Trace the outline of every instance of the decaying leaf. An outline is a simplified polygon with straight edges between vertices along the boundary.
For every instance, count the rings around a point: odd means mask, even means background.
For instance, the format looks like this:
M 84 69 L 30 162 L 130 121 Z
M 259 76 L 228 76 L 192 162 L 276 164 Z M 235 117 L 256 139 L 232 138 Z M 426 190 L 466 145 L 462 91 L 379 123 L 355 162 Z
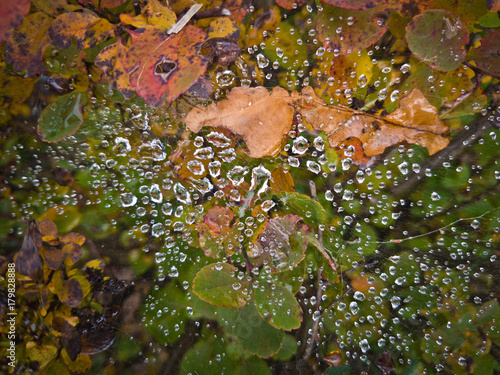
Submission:
M 46 72 L 46 68 L 43 61 L 43 55 L 44 51 L 50 43 L 50 39 L 46 33 L 52 23 L 52 18 L 41 12 L 37 12 L 24 18 L 23 22 L 20 28 L 12 33 L 11 38 L 7 41 L 6 48 L 6 55 L 8 63 L 13 63 L 13 67 L 15 71 L 20 72 L 26 69 L 28 76 L 34 76 L 38 74 L 42 74 Z
M 198 132 L 204 126 L 216 127 L 221 126 L 243 137 L 249 150 L 251 156 L 257 158 L 269 155 L 276 155 L 279 150 L 283 135 L 289 131 L 294 115 L 293 100 L 285 89 L 278 87 L 274 88 L 271 93 L 264 87 L 249 88 L 241 87 L 235 87 L 228 95 L 226 99 L 205 108 L 194 108 L 186 118 L 186 124 L 191 131 Z
M 388 147 L 405 141 L 411 144 L 418 144 L 428 149 L 429 154 L 433 154 L 447 146 L 449 139 L 446 135 L 449 127 L 439 119 L 436 108 L 429 104 L 421 92 L 417 90 L 412 90 L 409 95 L 401 99 L 399 108 L 385 117 L 373 116 L 341 106 L 326 106 L 310 87 L 306 87 L 302 92 L 302 113 L 305 118 L 315 129 L 323 131 L 328 135 L 331 147 L 336 147 L 345 140 L 352 137 L 358 138 L 363 144 L 363 148 L 367 156 L 379 155 Z
M 15 259 L 16 271 L 20 274 L 33 277 L 35 273 L 42 264 L 38 253 L 42 245 L 42 235 L 38 224 L 35 219 L 30 219 L 27 223 L 24 240 L 22 246 Z
M 471 60 L 474 60 L 477 66 L 484 71 L 500 79 L 500 30 L 498 30 L 489 34 L 482 39 L 481 40 L 481 46 L 470 51 L 467 57 Z
M 159 106 L 164 103 L 163 96 L 166 92 L 166 100 L 170 102 L 189 89 L 205 71 L 207 59 L 197 53 L 200 45 L 206 38 L 206 33 L 200 29 L 193 26 L 187 26 L 177 34 L 169 35 L 167 31 L 148 26 L 142 32 L 136 31 L 129 31 L 132 37 L 132 46 L 127 50 L 120 42 L 115 46 L 110 46 L 103 49 L 96 59 L 96 64 L 103 69 L 114 88 L 122 92 L 126 97 L 130 97 L 134 89 L 149 105 Z
M 28 13 L 30 6 L 30 0 L 21 0 L 17 1 L 10 1 L 2 2 L 2 6 L 0 8 L 0 42 L 6 40 L 10 37 L 12 31 L 16 28 L 23 22 L 23 18 L 26 13 Z
M 75 39 L 79 49 L 83 49 L 93 47 L 100 43 L 106 39 L 113 36 L 114 26 L 105 19 L 99 17 L 93 14 L 85 13 L 70 12 L 59 15 L 52 23 L 49 29 L 49 34 L 54 45 L 60 48 L 66 48 L 70 47 L 72 38 Z
M 198 132 L 203 126 L 224 127 L 243 137 L 252 157 L 272 156 L 278 152 L 282 138 L 290 129 L 294 113 L 296 109 L 313 128 L 325 132 L 332 147 L 336 147 L 349 138 L 358 138 L 362 143 L 366 156 L 380 155 L 388 147 L 404 142 L 424 146 L 432 154 L 446 147 L 449 141 L 447 125 L 439 119 L 436 108 L 429 104 L 421 92 L 415 89 L 400 101 L 400 107 L 390 114 L 384 117 L 368 114 L 342 106 L 329 106 L 316 95 L 311 87 L 306 86 L 300 96 L 296 91 L 289 95 L 287 91 L 277 87 L 270 93 L 263 87 L 250 88 L 240 87 L 232 89 L 226 99 L 205 108 L 194 108 L 186 118 L 186 124 L 191 131 Z

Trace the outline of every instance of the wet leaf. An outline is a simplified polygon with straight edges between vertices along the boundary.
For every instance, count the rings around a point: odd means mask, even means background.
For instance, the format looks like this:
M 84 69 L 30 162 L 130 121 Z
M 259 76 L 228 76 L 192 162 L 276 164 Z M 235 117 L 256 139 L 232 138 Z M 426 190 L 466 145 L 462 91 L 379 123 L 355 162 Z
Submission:
M 416 16 L 406 27 L 406 39 L 410 50 L 422 61 L 433 68 L 443 71 L 450 71 L 459 67 L 465 56 L 466 52 L 462 47 L 469 42 L 469 36 L 466 28 L 461 19 L 456 16 L 452 13 L 444 10 L 429 10 L 420 15 Z
M 46 267 L 53 270 L 56 270 L 60 268 L 66 256 L 61 249 L 56 247 L 50 246 L 44 246 L 41 252 L 43 258 L 45 262 Z
M 204 252 L 206 256 L 217 257 L 231 255 L 240 248 L 240 244 L 236 237 L 239 232 L 234 225 L 233 221 L 234 217 L 234 213 L 231 209 L 217 206 L 211 209 L 205 214 L 203 223 L 198 224 L 199 242 L 201 248 Z
M 81 351 L 81 339 L 80 334 L 73 325 L 70 324 L 67 320 L 60 317 L 54 317 L 52 321 L 52 328 L 61 333 L 62 335 L 60 339 L 66 351 L 66 354 L 71 361 L 75 361 L 80 353 Z
M 52 18 L 42 12 L 38 12 L 25 17 L 20 28 L 13 32 L 5 47 L 6 51 L 6 58 L 9 63 L 12 63 L 15 71 L 20 72 L 26 69 L 28 75 L 33 76 L 45 73 L 46 69 L 43 59 L 44 51 L 50 43 L 50 39 L 47 34 L 47 32 L 52 22 Z
M 364 151 L 367 156 L 371 156 L 381 154 L 388 147 L 405 141 L 411 144 L 418 144 L 428 149 L 429 154 L 433 154 L 447 146 L 449 139 L 447 135 L 448 126 L 439 119 L 436 108 L 431 106 L 419 90 L 413 90 L 400 101 L 400 107 L 390 114 L 384 117 L 370 115 L 355 111 L 339 106 L 326 106 L 314 93 L 310 86 L 303 89 L 301 100 L 302 114 L 307 122 L 311 123 L 315 129 L 323 131 L 327 134 L 331 147 L 336 147 L 345 140 L 351 137 L 356 137 L 362 142 Z
M 62 96 L 57 99 L 51 104 L 45 108 L 40 117 L 38 125 L 38 132 L 41 138 L 47 142 L 56 142 L 60 141 L 66 137 L 76 133 L 84 120 L 84 114 L 81 108 L 87 104 L 88 98 L 86 93 L 79 93 L 77 94 L 70 94 Z
M 325 49 L 333 52 L 337 50 L 344 55 L 366 48 L 378 41 L 386 31 L 385 27 L 378 24 L 378 20 L 373 11 L 353 10 L 345 9 L 328 5 L 324 5 L 322 11 L 318 13 L 318 19 L 316 28 L 318 32 L 318 37 L 323 43 Z
M 401 1 L 393 0 L 338 0 L 322 0 L 327 4 L 346 9 L 359 10 L 366 10 L 370 9 L 377 8 L 378 11 L 382 11 L 386 9 L 396 9 L 401 7 L 402 3 Z
M 376 364 L 382 372 L 384 375 L 388 375 L 389 374 L 393 371 L 397 369 L 396 368 L 393 361 L 391 357 L 391 352 L 385 351 L 384 351 L 378 359 L 377 358 Z
M 164 103 L 163 96 L 167 92 L 166 100 L 170 102 L 189 89 L 206 70 L 206 59 L 197 54 L 198 45 L 205 40 L 206 35 L 204 31 L 192 26 L 186 26 L 180 33 L 169 35 L 164 31 L 148 27 L 142 34 L 137 31 L 128 31 L 132 36 L 133 42 L 126 56 L 126 64 L 122 66 L 114 65 L 114 79 L 119 81 L 129 79 L 131 84 L 135 89 L 138 95 L 144 98 L 147 104 L 158 106 Z M 114 83 L 117 89 L 128 86 L 126 82 L 118 84 Z
M 237 58 L 241 55 L 241 49 L 236 41 L 232 39 L 224 37 L 212 37 L 202 44 L 200 48 L 200 54 L 205 56 L 215 63 L 220 65 L 227 66 L 235 62 Z
M 203 267 L 196 275 L 193 281 L 193 292 L 201 299 L 214 305 L 237 308 L 246 304 L 246 296 L 244 290 L 249 282 L 241 280 L 235 277 L 236 268 L 230 264 L 218 262 Z
M 457 118 L 474 114 L 479 112 L 486 106 L 488 98 L 483 94 L 481 89 L 478 88 L 470 95 L 464 100 L 450 111 L 443 116 L 442 118 L 446 119 Z
M 28 13 L 30 8 L 30 0 L 21 0 L 19 1 L 10 1 L 2 3 L 2 6 L 0 12 L 0 42 L 8 40 L 13 30 L 17 28 L 23 21 L 24 15 Z
M 271 172 L 271 179 L 270 186 L 273 191 L 278 192 L 294 192 L 294 182 L 292 177 L 289 172 L 285 172 L 282 167 L 278 167 Z
M 292 213 L 300 217 L 302 221 L 309 225 L 314 226 L 325 223 L 326 217 L 326 212 L 319 202 L 305 195 L 293 192 L 289 193 L 284 192 L 276 194 L 283 206 L 282 210 L 286 213 Z
M 274 88 L 271 93 L 264 87 L 249 88 L 241 87 L 235 87 L 228 95 L 226 99 L 205 108 L 196 107 L 191 110 L 186 118 L 186 125 L 191 131 L 199 132 L 203 126 L 210 126 L 214 127 L 221 126 L 233 132 L 242 136 L 246 143 L 251 157 L 258 158 L 265 156 L 276 155 L 279 149 L 283 135 L 289 131 L 293 120 L 294 110 L 291 105 L 293 101 L 286 90 L 278 87 Z
M 66 265 L 70 266 L 77 262 L 80 258 L 82 255 L 82 251 L 81 247 L 77 244 L 73 243 L 71 243 L 64 246 L 63 246 L 62 250 L 66 255 L 66 257 L 65 261 Z
M 260 315 L 270 324 L 274 327 L 279 329 L 290 330 L 299 328 L 302 321 L 302 311 L 300 306 L 292 293 L 285 287 L 278 284 L 271 284 L 264 281 L 261 282 L 259 287 L 254 290 L 255 302 Z
M 468 60 L 474 61 L 479 69 L 498 78 L 500 77 L 500 30 L 496 30 L 482 38 L 480 46 L 471 50 L 467 56 Z
M 248 256 L 253 265 L 259 266 L 267 260 L 272 272 L 281 272 L 296 266 L 304 257 L 308 242 L 308 230 L 306 225 L 299 223 L 301 218 L 295 215 L 287 215 L 282 217 L 276 217 L 268 221 L 264 229 L 257 238 L 257 241 L 248 252 Z
M 281 347 L 284 337 L 284 332 L 271 326 L 270 324 L 263 320 L 256 308 L 255 304 L 250 303 L 239 309 L 234 309 L 230 311 L 231 316 L 229 322 L 229 334 L 234 335 L 241 346 L 249 352 L 263 358 L 269 357 L 278 352 Z
M 283 8 L 291 10 L 292 9 L 296 9 L 302 6 L 308 2 L 308 0 L 276 0 L 276 4 L 277 4 Z
M 79 49 L 84 49 L 93 47 L 114 35 L 114 26 L 105 19 L 90 13 L 83 13 L 72 12 L 59 15 L 52 23 L 48 31 L 52 42 L 56 47 L 63 48 L 69 48 L 71 44 L 71 40 L 74 38 Z
M 219 17 L 210 23 L 208 31 L 208 38 L 228 38 L 237 41 L 239 36 L 240 30 L 236 22 L 229 18 L 223 17 Z
M 42 244 L 42 235 L 38 224 L 35 219 L 28 220 L 24 238 L 21 248 L 17 254 L 15 259 L 16 271 L 20 274 L 32 277 L 33 278 L 35 273 L 40 267 L 42 264 L 39 254 Z

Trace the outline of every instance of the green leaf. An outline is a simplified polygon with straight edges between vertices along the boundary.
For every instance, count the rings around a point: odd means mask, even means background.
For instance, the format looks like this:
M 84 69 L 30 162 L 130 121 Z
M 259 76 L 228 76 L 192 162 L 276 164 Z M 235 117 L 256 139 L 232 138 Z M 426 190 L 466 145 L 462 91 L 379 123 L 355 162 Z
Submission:
M 459 67 L 465 56 L 466 51 L 461 47 L 469 42 L 469 36 L 466 28 L 461 19 L 456 16 L 452 13 L 444 10 L 429 10 L 415 17 L 406 27 L 406 38 L 410 50 L 422 61 L 433 68 L 443 71 L 450 71 Z
M 219 319 L 223 324 L 228 334 L 235 336 L 240 345 L 249 352 L 264 358 L 269 357 L 276 353 L 280 350 L 284 337 L 284 331 L 275 328 L 262 319 L 254 304 L 246 304 L 243 308 L 221 311 Z
M 234 275 L 236 268 L 228 263 L 222 263 L 218 262 L 203 267 L 196 275 L 193 281 L 193 292 L 203 300 L 214 305 L 237 308 L 246 304 L 246 287 L 249 282 L 238 280 Z
M 76 133 L 84 120 L 85 116 L 81 108 L 87 104 L 88 98 L 86 93 L 64 95 L 60 97 L 47 107 L 43 111 L 38 124 L 38 133 L 43 140 L 49 142 L 58 142 L 67 137 Z
M 268 283 L 264 281 L 259 287 L 255 289 L 255 302 L 260 315 L 273 326 L 280 329 L 290 330 L 299 328 L 302 320 L 302 311 L 297 301 L 294 296 L 286 287 L 273 283 Z
M 285 192 L 276 194 L 283 206 L 283 211 L 286 213 L 292 213 L 300 216 L 305 223 L 312 226 L 316 226 L 325 223 L 327 215 L 320 203 L 305 195 L 294 193 L 287 193 Z
M 187 299 L 186 295 L 180 288 L 176 286 L 175 282 L 171 282 L 164 287 L 153 290 L 143 306 L 142 312 L 146 328 L 156 341 L 163 344 L 171 344 L 177 341 L 179 337 L 183 334 L 188 316 L 186 308 L 187 306 Z

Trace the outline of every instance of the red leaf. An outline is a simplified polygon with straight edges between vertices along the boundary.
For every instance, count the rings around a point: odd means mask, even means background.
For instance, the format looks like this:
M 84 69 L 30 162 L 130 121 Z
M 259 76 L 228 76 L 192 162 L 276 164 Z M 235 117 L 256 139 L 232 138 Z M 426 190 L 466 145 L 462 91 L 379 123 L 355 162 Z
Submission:
M 163 95 L 167 93 L 166 100 L 170 102 L 189 89 L 206 70 L 206 58 L 197 54 L 199 46 L 206 38 L 206 32 L 193 26 L 186 26 L 179 34 L 169 35 L 164 31 L 149 27 L 142 33 L 135 31 L 129 31 L 133 38 L 133 43 L 127 54 L 127 71 L 124 75 L 129 78 L 138 95 L 144 98 L 147 104 L 158 106 L 164 104 Z
M 0 9 L 0 42 L 6 40 L 11 36 L 12 30 L 18 27 L 22 23 L 24 15 L 29 12 L 30 4 L 30 0 L 20 0 L 16 1 L 8 1 L 2 2 Z

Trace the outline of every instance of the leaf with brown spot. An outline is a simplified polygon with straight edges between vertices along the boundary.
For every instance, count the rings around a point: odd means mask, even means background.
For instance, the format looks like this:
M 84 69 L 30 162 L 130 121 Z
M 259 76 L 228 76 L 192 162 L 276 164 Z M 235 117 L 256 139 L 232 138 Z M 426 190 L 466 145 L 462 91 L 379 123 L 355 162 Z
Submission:
M 61 8 L 71 12 L 76 10 L 83 9 L 80 5 L 69 4 L 64 0 L 31 0 L 31 2 L 35 7 L 37 9 L 49 15 L 53 15 Z
M 2 2 L 0 9 L 0 42 L 9 39 L 10 36 L 13 30 L 17 28 L 23 21 L 24 15 L 28 13 L 30 8 L 30 0 L 20 0 L 16 1 L 8 1 Z
M 122 73 L 124 77 L 128 78 L 139 96 L 143 97 L 147 104 L 159 106 L 164 103 L 163 95 L 166 94 L 166 100 L 170 102 L 189 89 L 206 70 L 206 58 L 197 54 L 199 46 L 206 38 L 205 32 L 198 28 L 188 25 L 177 34 L 168 35 L 166 31 L 148 27 L 141 33 L 137 31 L 129 31 L 133 40 L 132 45 L 127 53 L 126 66 Z
M 243 137 L 247 145 L 251 157 L 257 158 L 278 154 L 282 138 L 290 129 L 294 113 L 293 103 L 294 101 L 286 90 L 276 86 L 271 93 L 264 87 L 249 88 L 237 87 L 232 89 L 225 100 L 212 104 L 205 108 L 197 107 L 190 111 L 185 121 L 188 128 L 197 133 L 202 127 L 207 126 L 217 127 L 221 126 Z
M 25 17 L 20 28 L 13 32 L 5 47 L 7 62 L 12 63 L 15 71 L 20 72 L 26 69 L 28 75 L 33 76 L 47 72 L 43 59 L 44 50 L 49 46 L 50 42 L 47 32 L 52 22 L 52 18 L 42 12 L 38 12 Z
M 58 270 L 62 264 L 66 256 L 61 249 L 56 247 L 50 246 L 44 246 L 41 251 L 41 254 L 45 262 L 46 267 L 52 270 Z
M 147 16 L 148 24 L 156 26 L 160 30 L 166 29 L 170 29 L 176 22 L 177 18 L 175 13 L 168 7 L 163 5 L 157 0 L 149 0 L 147 6 L 143 9 L 143 13 Z
M 82 255 L 82 250 L 80 246 L 80 245 L 74 243 L 70 243 L 64 246 L 63 246 L 62 250 L 65 254 L 66 255 L 65 262 L 66 265 L 70 266 L 77 262 L 80 258 Z
M 340 106 L 328 106 L 316 95 L 310 87 L 305 87 L 299 101 L 302 107 L 301 113 L 305 118 L 315 129 L 323 131 L 328 135 L 330 146 L 336 147 L 345 140 L 351 137 L 356 137 L 362 142 L 364 151 L 367 156 L 379 155 L 388 147 L 404 142 L 415 144 L 426 147 L 431 155 L 446 147 L 449 143 L 448 126 L 438 117 L 436 108 L 429 104 L 421 92 L 415 89 L 400 101 L 400 107 L 390 114 L 384 117 L 371 115 Z
M 341 54 L 346 55 L 354 51 L 359 51 L 366 48 L 375 43 L 382 37 L 386 30 L 385 26 L 379 25 L 374 10 L 355 10 L 345 9 L 328 5 L 323 5 L 323 10 L 318 13 L 318 18 L 316 28 L 319 40 L 323 42 L 325 49 L 332 51 L 338 50 Z
M 236 22 L 229 18 L 223 17 L 219 17 L 210 23 L 208 31 L 208 37 L 210 38 L 221 37 L 225 38 L 226 37 L 231 39 L 238 40 L 240 32 L 240 30 Z
M 52 23 L 49 29 L 49 34 L 54 45 L 60 48 L 69 48 L 71 44 L 71 39 L 74 38 L 79 49 L 84 49 L 93 47 L 107 39 L 112 37 L 115 26 L 110 23 L 105 19 L 90 13 L 83 13 L 72 12 L 59 15 Z
M 120 38 L 118 38 L 117 43 L 111 45 L 104 48 L 97 56 L 95 60 L 96 65 L 103 70 L 114 89 L 120 91 L 128 100 L 134 93 L 134 89 L 129 80 L 126 63 L 127 48 L 122 43 Z
M 62 271 L 56 271 L 53 277 L 55 291 L 60 301 L 64 304 L 68 306 L 74 307 L 78 306 L 81 302 L 83 298 L 83 291 L 81 286 L 77 279 L 71 277 L 69 280 L 65 280 Z

